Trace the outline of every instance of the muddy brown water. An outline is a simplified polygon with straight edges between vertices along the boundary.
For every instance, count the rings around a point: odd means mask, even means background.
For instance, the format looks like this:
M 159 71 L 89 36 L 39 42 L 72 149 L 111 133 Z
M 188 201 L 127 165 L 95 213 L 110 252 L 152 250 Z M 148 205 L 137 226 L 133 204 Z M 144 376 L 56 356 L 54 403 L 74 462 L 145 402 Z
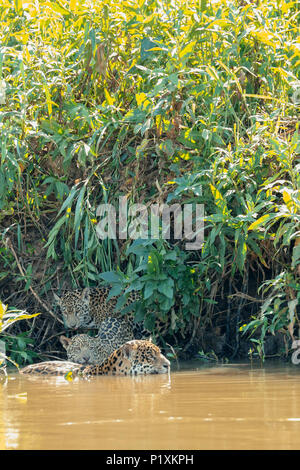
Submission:
M 88 449 L 143 450 L 186 449 L 300 449 L 300 365 L 263 365 L 239 364 L 208 366 L 190 362 L 181 365 L 179 370 L 173 364 L 170 375 L 162 375 L 135 377 L 95 377 L 89 380 L 77 379 L 69 382 L 62 377 L 44 377 L 22 376 L 12 373 L 7 380 L 0 381 L 0 449 L 37 450 Z

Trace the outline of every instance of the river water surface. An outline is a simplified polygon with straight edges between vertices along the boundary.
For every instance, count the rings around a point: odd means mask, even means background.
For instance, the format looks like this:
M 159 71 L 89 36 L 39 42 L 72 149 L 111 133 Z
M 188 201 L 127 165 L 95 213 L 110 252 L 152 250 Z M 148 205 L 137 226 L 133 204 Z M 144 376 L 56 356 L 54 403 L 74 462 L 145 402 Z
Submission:
M 170 375 L 132 377 L 94 377 L 89 380 L 77 379 L 69 382 L 62 377 L 37 377 L 11 374 L 8 379 L 0 381 L 0 449 L 38 450 L 67 449 L 164 450 L 179 449 L 189 450 L 202 449 L 300 449 L 300 366 L 233 364 L 208 367 L 189 362 L 181 365 L 179 370 L 174 365 Z

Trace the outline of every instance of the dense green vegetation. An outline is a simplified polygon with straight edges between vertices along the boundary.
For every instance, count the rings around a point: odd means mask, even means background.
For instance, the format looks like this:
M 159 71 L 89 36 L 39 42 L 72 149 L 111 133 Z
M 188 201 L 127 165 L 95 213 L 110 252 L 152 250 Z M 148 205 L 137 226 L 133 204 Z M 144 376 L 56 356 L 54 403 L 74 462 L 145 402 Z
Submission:
M 151 328 L 156 317 L 171 317 L 174 336 L 169 341 L 176 348 L 191 354 L 213 351 L 229 358 L 255 353 L 261 357 L 290 352 L 291 339 L 299 337 L 297 311 L 300 301 L 300 193 L 298 124 L 300 97 L 298 25 L 299 13 L 296 2 L 274 1 L 219 1 L 147 0 L 119 2 L 108 0 L 82 2 L 78 0 L 0 2 L 0 123 L 1 128 L 0 199 L 0 299 L 6 304 L 32 313 L 43 311 L 32 321 L 17 322 L 11 333 L 2 336 L 9 345 L 10 336 L 32 338 L 36 352 L 59 356 L 57 336 L 64 329 L 56 316 L 52 292 L 78 286 L 99 285 L 104 279 L 113 285 L 113 294 L 135 290 L 141 292 L 143 301 L 137 306 L 136 319 Z M 197 203 L 205 206 L 205 240 L 201 250 L 187 252 L 181 240 L 99 240 L 97 233 L 97 208 L 101 202 L 116 204 L 120 196 L 127 196 L 129 203 Z M 266 350 L 267 341 L 280 334 L 285 348 Z M 241 343 L 250 336 L 253 342 Z

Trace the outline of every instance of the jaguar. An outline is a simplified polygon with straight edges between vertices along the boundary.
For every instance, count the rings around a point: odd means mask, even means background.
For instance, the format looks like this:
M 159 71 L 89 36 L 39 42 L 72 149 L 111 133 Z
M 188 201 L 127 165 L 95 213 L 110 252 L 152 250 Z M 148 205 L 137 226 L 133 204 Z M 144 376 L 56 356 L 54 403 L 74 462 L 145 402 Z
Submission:
M 147 340 L 132 340 L 123 345 L 115 351 L 100 365 L 90 365 L 85 368 L 83 372 L 83 376 L 98 375 L 134 375 L 155 374 L 168 373 L 170 370 L 170 361 L 162 354 L 160 349 L 158 346 Z
M 116 349 L 128 341 L 134 339 L 132 323 L 124 318 L 117 318 L 111 317 L 104 320 L 101 324 L 96 337 L 92 337 L 86 334 L 78 334 L 68 338 L 62 334 L 60 337 L 60 341 L 67 353 L 67 357 L 69 361 L 82 364 L 100 364 Z
M 117 349 L 101 364 L 88 366 L 67 361 L 49 361 L 28 365 L 20 370 L 20 374 L 61 375 L 65 375 L 70 373 L 74 376 L 90 377 L 96 375 L 119 375 L 121 376 L 132 375 L 157 374 L 170 373 L 170 362 L 161 352 L 160 348 L 148 340 L 132 340 L 127 342 Z
M 81 327 L 90 328 L 96 328 L 107 318 L 113 316 L 119 316 L 118 312 L 114 312 L 118 299 L 115 297 L 107 300 L 110 291 L 110 287 L 99 287 L 97 288 L 87 288 L 74 290 L 65 292 L 61 298 L 54 293 L 54 297 L 60 308 L 65 324 L 67 328 L 77 329 Z M 139 299 L 138 293 L 132 292 L 127 299 L 125 307 Z
M 99 287 L 95 288 L 86 288 L 67 291 L 60 297 L 54 293 L 55 300 L 59 306 L 64 320 L 65 326 L 70 329 L 87 328 L 99 328 L 102 322 L 106 319 L 111 317 L 127 319 L 133 329 L 133 334 L 135 339 L 148 339 L 151 333 L 141 325 L 133 321 L 133 315 L 128 315 L 124 316 L 114 310 L 117 304 L 118 298 L 115 297 L 108 300 L 108 296 L 110 291 L 110 287 Z M 155 331 L 163 337 L 170 327 L 169 321 L 162 321 L 157 319 L 155 323 Z M 124 306 L 128 306 L 140 300 L 140 294 L 136 292 L 131 292 L 128 297 Z

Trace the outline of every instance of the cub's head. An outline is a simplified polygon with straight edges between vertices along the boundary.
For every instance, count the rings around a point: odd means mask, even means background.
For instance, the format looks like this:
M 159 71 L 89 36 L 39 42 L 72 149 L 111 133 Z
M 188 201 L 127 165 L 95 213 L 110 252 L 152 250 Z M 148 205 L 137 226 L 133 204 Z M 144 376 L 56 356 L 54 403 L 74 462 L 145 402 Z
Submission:
M 96 338 L 91 337 L 85 334 L 79 334 L 69 338 L 64 336 L 60 336 L 60 341 L 67 353 L 68 361 L 81 364 L 98 364 L 104 361 L 107 355 L 104 350 L 100 347 L 99 342 Z
M 54 294 L 54 297 L 60 308 L 64 321 L 66 327 L 76 329 L 80 327 L 93 327 L 93 321 L 90 315 L 90 295 L 89 290 L 90 289 L 86 288 L 82 290 L 67 291 L 61 298 Z

